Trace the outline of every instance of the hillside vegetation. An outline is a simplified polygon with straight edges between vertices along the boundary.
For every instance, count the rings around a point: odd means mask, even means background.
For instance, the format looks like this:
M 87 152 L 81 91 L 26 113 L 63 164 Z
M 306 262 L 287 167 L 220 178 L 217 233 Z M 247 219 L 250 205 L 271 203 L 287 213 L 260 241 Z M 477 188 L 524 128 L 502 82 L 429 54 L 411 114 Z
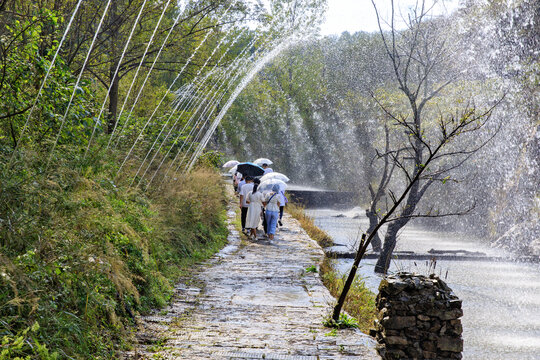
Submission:
M 227 239 L 224 218 L 225 196 L 215 169 L 220 154 L 202 150 L 211 124 L 249 68 L 250 58 L 271 48 L 273 42 L 295 30 L 289 24 L 286 10 L 278 2 L 270 10 L 252 2 L 221 0 L 174 1 L 144 0 L 102 0 L 52 1 L 0 1 L 0 197 L 0 359 L 115 359 L 137 314 L 168 304 L 175 281 L 197 261 L 217 251 Z M 315 18 L 299 15 L 319 12 L 308 3 L 296 6 L 296 27 L 304 27 Z
M 8 214 L 8 226 L 4 215 L 0 234 L 2 250 L 0 254 L 0 332 L 2 339 L 0 359 L 25 358 L 115 358 L 116 344 L 121 344 L 137 313 L 166 305 L 170 299 L 175 281 L 190 269 L 190 265 L 211 255 L 225 243 L 227 234 L 225 223 L 225 198 L 218 173 L 208 168 L 200 168 L 182 181 L 174 182 L 152 193 L 145 193 L 137 189 L 119 186 L 110 180 L 113 167 L 107 161 L 101 160 L 80 169 L 76 161 L 56 165 L 57 173 L 46 176 L 28 176 L 20 169 L 18 178 L 2 179 L 1 214 Z

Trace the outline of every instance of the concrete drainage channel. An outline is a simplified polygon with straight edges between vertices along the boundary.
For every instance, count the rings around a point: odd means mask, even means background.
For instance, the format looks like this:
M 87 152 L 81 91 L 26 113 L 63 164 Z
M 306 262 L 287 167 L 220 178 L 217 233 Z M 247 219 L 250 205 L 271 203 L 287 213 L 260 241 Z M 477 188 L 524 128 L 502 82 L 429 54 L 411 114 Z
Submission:
M 294 356 L 274 354 L 265 354 L 238 352 L 219 352 L 214 355 L 222 356 L 223 358 L 238 359 L 255 359 L 278 360 L 318 360 L 318 357 L 314 356 Z

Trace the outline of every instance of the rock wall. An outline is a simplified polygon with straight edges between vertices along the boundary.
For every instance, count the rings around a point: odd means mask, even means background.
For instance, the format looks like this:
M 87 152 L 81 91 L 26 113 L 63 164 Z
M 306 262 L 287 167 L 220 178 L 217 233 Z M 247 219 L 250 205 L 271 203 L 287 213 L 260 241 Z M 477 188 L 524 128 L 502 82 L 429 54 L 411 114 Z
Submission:
M 399 273 L 389 276 L 381 281 L 377 298 L 378 317 L 375 321 L 375 329 L 371 329 L 371 335 L 375 337 L 379 343 L 377 347 L 380 355 L 384 359 L 461 359 L 463 347 L 461 317 L 463 313 L 461 308 L 462 302 L 443 281 L 434 275 L 427 276 L 407 273 Z

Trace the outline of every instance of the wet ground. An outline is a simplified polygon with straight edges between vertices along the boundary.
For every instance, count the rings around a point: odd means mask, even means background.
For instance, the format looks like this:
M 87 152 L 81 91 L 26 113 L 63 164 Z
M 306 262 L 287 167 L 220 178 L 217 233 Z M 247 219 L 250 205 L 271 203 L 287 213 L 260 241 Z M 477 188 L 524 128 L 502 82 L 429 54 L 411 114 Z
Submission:
M 330 313 L 334 300 L 323 285 L 317 273 L 306 272 L 306 268 L 319 264 L 323 257 L 323 251 L 301 228 L 297 222 L 286 214 L 283 221 L 284 226 L 272 241 L 262 239 L 249 241 L 235 229 L 233 222 L 236 217 L 236 202 L 231 202 L 228 214 L 230 235 L 229 244 L 211 260 L 195 269 L 193 274 L 177 286 L 176 295 L 171 305 L 163 312 L 142 318 L 137 336 L 139 343 L 133 351 L 126 353 L 124 359 L 275 359 L 291 360 L 344 359 L 379 359 L 374 349 L 374 340 L 356 330 L 339 330 L 336 335 L 322 325 L 324 318 Z

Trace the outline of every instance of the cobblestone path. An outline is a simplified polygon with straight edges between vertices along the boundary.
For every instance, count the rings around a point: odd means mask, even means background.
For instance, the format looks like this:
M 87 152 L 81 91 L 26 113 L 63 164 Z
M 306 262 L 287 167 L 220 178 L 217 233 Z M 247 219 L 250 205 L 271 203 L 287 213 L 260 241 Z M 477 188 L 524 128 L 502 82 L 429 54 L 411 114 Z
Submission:
M 137 337 L 139 343 L 133 351 L 125 354 L 124 359 L 267 359 L 299 360 L 336 359 L 377 359 L 374 340 L 356 330 L 341 330 L 335 335 L 322 326 L 323 318 L 329 314 L 334 300 L 322 284 L 318 274 L 304 271 L 308 267 L 319 264 L 323 257 L 323 251 L 314 241 L 310 239 L 297 222 L 286 214 L 283 220 L 284 226 L 272 241 L 265 240 L 249 241 L 238 233 L 233 224 L 236 214 L 232 207 L 237 204 L 231 202 L 228 213 L 229 223 L 229 244 L 212 259 L 194 270 L 195 276 L 177 285 L 175 298 L 169 307 L 156 315 L 143 317 Z

